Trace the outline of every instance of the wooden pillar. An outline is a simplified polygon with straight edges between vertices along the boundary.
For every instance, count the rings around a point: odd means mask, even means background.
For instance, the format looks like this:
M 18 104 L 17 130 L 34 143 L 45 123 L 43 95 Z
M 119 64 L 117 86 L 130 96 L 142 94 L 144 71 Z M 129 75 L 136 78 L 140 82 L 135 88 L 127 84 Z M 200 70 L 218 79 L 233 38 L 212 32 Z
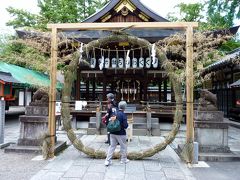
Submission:
M 165 79 L 164 82 L 164 102 L 167 102 L 167 79 Z
M 51 56 L 50 75 L 50 82 L 49 101 L 49 119 L 48 126 L 50 138 L 50 144 L 49 157 L 52 158 L 54 157 L 55 137 L 55 128 L 56 124 L 55 119 L 55 111 L 56 93 L 56 74 L 57 56 L 57 52 L 58 48 L 57 43 L 57 28 L 53 27 L 52 29 L 51 40 Z
M 158 99 L 160 103 L 162 100 L 161 93 L 162 87 L 161 89 L 162 81 L 161 79 L 158 83 L 158 89 L 159 87 L 158 95 L 159 99 Z
M 92 80 L 92 89 L 93 87 L 92 91 L 92 95 L 93 99 L 91 100 L 95 101 L 96 94 L 95 96 L 96 92 L 96 86 L 95 75 Z
M 148 97 L 147 99 L 148 95 L 147 97 L 148 93 L 148 90 L 147 92 L 148 88 L 147 78 L 145 78 L 144 81 L 143 85 L 144 85 L 143 89 L 144 93 L 144 101 L 148 101 Z
M 90 84 L 89 77 L 86 81 L 86 100 L 89 101 L 89 82 Z
M 144 101 L 148 101 L 148 79 L 147 72 L 145 69 L 144 71 L 143 86 L 143 99 Z
M 141 102 L 143 99 L 142 94 L 143 96 L 143 82 L 141 80 L 140 84 L 140 88 L 139 99 Z
M 188 26 L 186 30 L 186 102 L 187 100 L 186 109 L 186 124 L 187 122 L 186 131 L 186 142 L 189 143 L 193 143 L 194 139 L 194 135 L 193 116 L 194 112 L 193 105 L 193 28 L 192 26 Z M 188 158 L 191 159 L 193 159 L 193 157 Z M 193 156 L 193 153 L 192 155 L 189 156 Z
M 81 71 L 80 73 L 79 67 L 77 70 L 77 74 L 76 85 L 76 100 L 80 100 L 80 86 L 81 88 L 80 83 L 81 83 L 80 78 L 81 78 L 80 75 Z
M 172 84 L 171 86 L 171 102 L 175 102 L 175 96 Z
M 103 99 L 105 102 L 106 98 L 106 88 L 107 84 L 106 77 L 103 77 Z

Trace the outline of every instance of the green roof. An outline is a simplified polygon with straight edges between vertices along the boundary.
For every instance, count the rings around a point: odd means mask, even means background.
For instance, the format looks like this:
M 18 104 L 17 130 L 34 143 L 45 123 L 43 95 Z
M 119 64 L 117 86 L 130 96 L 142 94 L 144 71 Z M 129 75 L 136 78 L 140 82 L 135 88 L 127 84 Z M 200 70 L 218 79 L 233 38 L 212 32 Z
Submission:
M 22 84 L 23 84 L 26 86 L 34 87 L 35 86 L 44 86 L 46 87 L 50 85 L 50 80 L 48 75 L 32 70 L 18 66 L 2 62 L 0 62 L 0 71 L 8 73 L 11 73 L 12 76 Z M 62 88 L 62 84 L 58 82 L 57 84 L 57 88 L 60 89 Z

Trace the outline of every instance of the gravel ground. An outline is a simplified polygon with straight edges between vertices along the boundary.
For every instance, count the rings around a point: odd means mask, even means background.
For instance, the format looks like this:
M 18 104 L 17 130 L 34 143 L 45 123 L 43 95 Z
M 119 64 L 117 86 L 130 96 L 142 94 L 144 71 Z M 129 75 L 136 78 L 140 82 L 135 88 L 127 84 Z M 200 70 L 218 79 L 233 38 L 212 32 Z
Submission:
M 5 153 L 2 151 L 4 150 L 0 150 L 0 180 L 27 180 L 29 179 L 40 170 L 49 162 L 47 161 L 32 161 L 31 159 L 37 155 L 27 154 Z

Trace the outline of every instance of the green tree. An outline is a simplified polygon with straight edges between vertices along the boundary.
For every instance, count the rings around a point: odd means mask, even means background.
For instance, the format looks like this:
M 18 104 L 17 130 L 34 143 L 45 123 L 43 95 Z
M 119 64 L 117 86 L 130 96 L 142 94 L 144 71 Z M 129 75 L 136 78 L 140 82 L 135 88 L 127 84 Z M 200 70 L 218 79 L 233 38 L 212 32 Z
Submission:
M 192 3 L 188 4 L 184 3 L 181 3 L 177 5 L 176 4 L 175 8 L 178 8 L 180 13 L 180 17 L 178 17 L 176 13 L 172 13 L 172 12 L 168 14 L 168 19 L 171 21 L 180 21 L 191 22 L 189 21 L 200 22 L 203 18 L 204 16 L 202 14 L 204 6 L 203 4 L 199 3 Z
M 233 26 L 234 22 L 234 19 L 240 18 L 240 1 L 238 0 L 209 0 L 208 6 L 207 9 L 207 20 L 210 25 L 211 25 L 212 29 L 219 28 L 227 28 Z
M 21 27 L 36 27 L 39 21 L 39 16 L 35 14 L 33 14 L 24 10 L 20 9 L 16 9 L 12 7 L 5 8 L 13 18 L 14 16 L 14 19 L 7 22 L 6 25 L 9 26 L 13 26 L 14 28 Z
M 40 10 L 39 14 L 33 14 L 25 10 L 20 9 L 16 9 L 12 7 L 7 7 L 7 11 L 15 18 L 7 23 L 8 26 L 13 26 L 14 28 L 23 27 L 31 27 L 37 29 L 46 29 L 46 24 L 49 23 L 71 23 L 80 22 L 94 13 L 100 8 L 107 3 L 107 0 L 38 0 L 38 6 Z
M 238 0 L 207 0 L 205 4 L 199 3 L 189 4 L 181 3 L 174 7 L 178 9 L 180 13 L 180 17 L 178 14 L 171 12 L 168 16 L 169 20 L 174 21 L 187 21 L 185 22 L 194 21 L 199 22 L 199 30 L 203 30 L 225 29 L 233 26 L 234 22 L 235 19 L 239 19 L 240 17 L 240 1 Z M 206 9 L 206 12 L 204 12 L 204 9 Z

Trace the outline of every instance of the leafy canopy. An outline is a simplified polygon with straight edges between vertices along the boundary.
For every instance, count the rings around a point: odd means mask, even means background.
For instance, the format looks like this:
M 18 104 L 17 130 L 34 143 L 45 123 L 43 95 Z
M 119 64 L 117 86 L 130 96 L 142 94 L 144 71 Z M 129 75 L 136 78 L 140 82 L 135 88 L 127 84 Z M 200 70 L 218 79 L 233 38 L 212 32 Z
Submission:
M 180 13 L 180 17 L 177 13 L 169 13 L 168 16 L 169 20 L 174 21 L 187 21 L 185 22 L 194 21 L 199 22 L 199 29 L 202 30 L 206 30 L 223 29 L 228 28 L 233 26 L 235 18 L 236 19 L 240 19 L 240 1 L 238 0 L 207 0 L 204 4 L 202 3 L 189 3 L 191 4 L 181 3 L 174 7 L 178 9 Z
M 39 14 L 34 14 L 22 9 L 17 9 L 12 7 L 8 7 L 7 10 L 13 17 L 13 20 L 8 21 L 7 24 L 9 26 L 13 26 L 14 28 L 23 27 L 30 27 L 36 29 L 46 29 L 47 23 L 73 23 L 80 22 L 94 13 L 99 9 L 104 6 L 107 2 L 107 0 L 38 0 L 38 6 L 40 10 Z

